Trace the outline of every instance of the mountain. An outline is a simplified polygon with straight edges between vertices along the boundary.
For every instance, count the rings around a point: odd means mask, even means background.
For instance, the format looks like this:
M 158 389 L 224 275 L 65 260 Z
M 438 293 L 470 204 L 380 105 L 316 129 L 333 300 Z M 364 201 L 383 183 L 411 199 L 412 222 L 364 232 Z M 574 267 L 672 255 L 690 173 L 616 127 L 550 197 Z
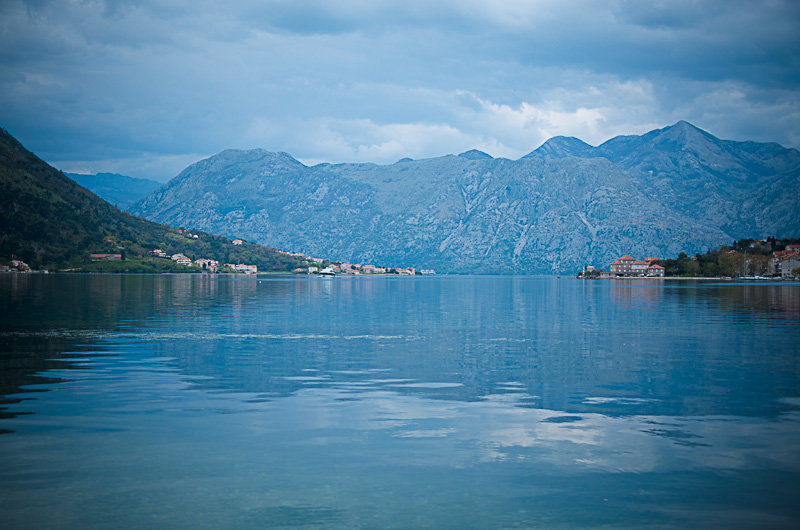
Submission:
M 371 164 L 320 164 L 309 168 L 285 153 L 228 150 L 189 166 L 171 181 L 132 207 L 132 211 L 157 221 L 246 237 L 263 243 L 352 262 L 393 263 L 448 271 L 496 273 L 574 271 L 586 264 L 604 266 L 623 254 L 665 256 L 703 251 L 738 238 L 800 233 L 800 152 L 773 144 L 723 141 L 683 121 L 641 136 L 617 137 L 595 148 L 574 138 L 555 137 L 521 160 L 495 159 L 476 151 L 422 160 L 405 159 L 386 166 Z
M 575 137 L 570 137 L 558 136 L 550 139 L 537 149 L 526 155 L 522 158 L 560 158 L 571 157 L 591 158 L 595 156 L 596 148 Z
M 480 150 L 473 149 L 459 154 L 458 156 L 470 160 L 481 160 L 492 159 L 492 156 Z
M 70 178 L 108 202 L 114 204 L 123 209 L 143 198 L 161 186 L 161 183 L 149 179 L 137 178 L 111 173 L 86 174 L 64 173 Z
M 0 129 L 0 214 L 0 259 L 8 259 L 13 254 L 35 268 L 93 270 L 102 265 L 88 261 L 89 253 L 121 253 L 125 260 L 112 264 L 108 261 L 102 269 L 146 271 L 173 270 L 176 266 L 169 260 L 151 258 L 153 248 L 160 248 L 169 254 L 181 252 L 190 257 L 206 257 L 225 262 L 255 264 L 262 270 L 289 270 L 299 265 L 298 259 L 278 253 L 273 249 L 250 243 L 233 245 L 231 239 L 195 231 L 191 233 L 130 215 L 121 211 L 78 184 L 28 151 L 5 130 Z
M 599 146 L 598 151 L 607 158 L 638 177 L 646 189 L 669 208 L 680 211 L 706 224 L 716 226 L 737 238 L 776 235 L 795 235 L 800 229 L 800 211 L 798 207 L 800 167 L 800 152 L 772 143 L 739 142 L 720 139 L 682 120 L 674 125 L 639 136 L 614 138 Z

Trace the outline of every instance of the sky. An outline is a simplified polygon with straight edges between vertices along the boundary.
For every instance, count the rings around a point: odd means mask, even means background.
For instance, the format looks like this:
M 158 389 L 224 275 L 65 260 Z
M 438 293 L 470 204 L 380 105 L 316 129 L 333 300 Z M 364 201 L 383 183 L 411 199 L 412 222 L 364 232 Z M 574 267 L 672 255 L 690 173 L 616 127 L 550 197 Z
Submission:
M 800 148 L 800 3 L 793 0 L 736 1 L 428 0 L 291 0 L 223 2 L 216 0 L 149 1 L 3 0 L 0 8 L 0 125 L 42 158 L 60 169 L 83 173 L 112 172 L 167 181 L 191 163 L 225 149 L 261 148 L 289 153 L 305 163 L 332 162 L 391 163 L 403 157 L 426 158 L 477 148 L 497 157 L 519 158 L 555 135 L 575 136 L 595 145 L 619 134 L 639 134 L 685 120 L 724 139 L 776 142 Z

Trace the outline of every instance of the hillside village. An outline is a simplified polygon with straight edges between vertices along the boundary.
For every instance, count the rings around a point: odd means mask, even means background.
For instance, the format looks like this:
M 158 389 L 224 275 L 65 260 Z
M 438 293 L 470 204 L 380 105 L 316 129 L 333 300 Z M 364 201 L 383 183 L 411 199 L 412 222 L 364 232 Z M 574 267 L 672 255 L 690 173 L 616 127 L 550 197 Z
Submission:
M 291 270 L 296 274 L 317 274 L 327 272 L 350 275 L 373 274 L 371 275 L 390 274 L 405 276 L 436 274 L 433 269 L 424 269 L 418 270 L 413 267 L 380 267 L 370 264 L 363 265 L 344 262 L 334 262 L 328 259 L 313 257 L 300 252 L 290 252 L 283 250 L 275 250 L 278 254 L 299 259 L 304 265 Z M 193 259 L 181 252 L 169 255 L 160 248 L 156 248 L 151 251 L 154 258 L 169 259 L 177 265 L 209 273 L 233 273 L 258 274 L 258 265 L 239 263 L 226 263 L 222 264 L 217 260 L 205 257 Z M 93 261 L 119 261 L 123 259 L 120 253 L 93 253 L 88 256 Z M 199 239 L 198 235 L 182 229 L 176 230 L 185 237 L 191 239 Z M 240 246 L 247 242 L 241 239 L 234 239 L 230 243 L 235 246 Z
M 327 259 L 312 257 L 300 252 L 290 252 L 282 250 L 275 250 L 278 254 L 298 258 L 305 262 L 305 266 L 295 268 L 292 272 L 298 274 L 317 274 L 326 269 L 334 273 L 350 275 L 373 274 L 395 274 L 403 276 L 412 276 L 418 274 L 436 274 L 432 269 L 422 269 L 418 271 L 413 267 L 404 268 L 394 267 L 377 267 L 370 264 L 366 265 L 334 262 Z M 188 267 L 195 267 L 204 272 L 213 273 L 235 273 L 258 274 L 258 267 L 252 264 L 232 263 L 221 264 L 218 260 L 202 257 L 193 260 L 182 253 L 168 255 L 162 250 L 157 248 L 152 251 L 154 257 L 173 260 L 177 265 Z M 119 254 L 91 254 L 92 259 L 109 259 L 113 260 L 122 258 Z M 245 242 L 240 239 L 233 239 L 232 244 L 238 246 Z M 189 237 L 198 237 L 189 233 Z
M 275 250 L 278 254 L 299 259 L 304 265 L 291 270 L 296 274 L 317 274 L 330 271 L 335 274 L 355 275 L 368 274 L 394 274 L 402 276 L 409 276 L 435 274 L 434 269 L 422 269 L 418 271 L 413 267 L 402 268 L 398 267 L 380 267 L 369 264 L 364 265 L 341 262 L 334 262 L 328 259 L 309 256 L 301 252 L 291 252 L 283 250 Z M 258 274 L 258 269 L 257 265 L 238 263 L 229 263 L 221 264 L 218 260 L 202 257 L 193 260 L 182 253 L 168 255 L 162 250 L 157 248 L 152 251 L 154 257 L 173 260 L 177 265 L 198 268 L 203 272 L 214 273 L 233 273 Z M 235 246 L 240 246 L 246 242 L 241 239 L 235 239 L 230 242 Z M 183 233 L 187 237 L 197 239 L 198 235 L 187 232 Z
M 295 268 L 292 272 L 298 274 L 318 274 L 326 269 L 334 273 L 350 275 L 373 274 L 394 274 L 405 276 L 436 274 L 432 269 L 422 269 L 418 271 L 413 267 L 404 268 L 394 267 L 378 267 L 370 264 L 366 265 L 334 262 L 327 259 L 312 257 L 300 252 L 292 252 L 277 250 L 279 254 L 299 258 L 306 262 L 305 266 Z M 256 265 L 227 263 L 221 265 L 219 261 L 203 257 L 193 260 L 182 253 L 177 253 L 170 256 L 160 249 L 154 249 L 152 252 L 154 256 L 159 258 L 170 259 L 178 265 L 189 267 L 199 267 L 203 272 L 216 273 L 233 273 L 258 274 L 258 269 Z M 108 259 L 120 259 L 120 254 L 113 255 L 91 255 L 93 257 Z M 233 245 L 241 245 L 244 240 L 236 239 L 232 241 Z
M 246 264 L 238 263 L 239 264 L 228 263 L 221 265 L 218 260 L 203 257 L 193 260 L 182 253 L 176 253 L 169 256 L 162 250 L 157 248 L 152 251 L 153 255 L 158 258 L 170 259 L 178 265 L 186 267 L 198 267 L 201 271 L 212 273 L 223 272 L 234 273 L 257 274 L 258 270 L 257 265 Z M 234 245 L 241 244 L 241 240 L 233 240 Z
M 313 257 L 300 252 L 290 252 L 282 250 L 274 250 L 278 254 L 290 257 L 297 258 L 303 265 L 292 270 L 294 274 L 316 274 L 329 272 L 337 274 L 354 275 L 373 275 L 390 274 L 404 276 L 424 275 L 435 274 L 433 269 L 417 269 L 413 267 L 381 267 L 370 264 L 363 265 L 344 262 L 334 262 L 328 259 Z M 152 258 L 169 260 L 178 266 L 188 268 L 186 272 L 258 274 L 258 266 L 254 264 L 236 263 L 222 263 L 218 260 L 206 257 L 192 259 L 183 252 L 178 252 L 170 255 L 160 248 L 154 248 L 151 252 Z M 26 263 L 12 255 L 12 260 L 6 265 L 0 265 L 0 272 L 36 272 Z M 88 260 L 92 262 L 117 262 L 125 260 L 122 253 L 89 253 Z M 183 229 L 175 229 L 184 237 L 196 240 L 199 236 Z M 241 239 L 235 239 L 230 242 L 234 246 L 240 246 L 247 242 Z

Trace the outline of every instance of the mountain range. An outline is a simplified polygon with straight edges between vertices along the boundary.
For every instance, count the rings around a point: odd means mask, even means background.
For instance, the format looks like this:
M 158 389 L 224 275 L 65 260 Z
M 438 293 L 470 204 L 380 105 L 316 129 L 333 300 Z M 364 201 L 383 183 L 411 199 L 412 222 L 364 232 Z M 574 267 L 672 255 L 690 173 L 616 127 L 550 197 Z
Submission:
M 82 186 L 88 189 L 106 201 L 123 209 L 143 198 L 160 187 L 161 183 L 148 179 L 131 177 L 113 173 L 82 174 L 72 173 L 64 173 Z
M 575 271 L 588 264 L 604 267 L 622 254 L 661 256 L 700 252 L 741 237 L 785 236 L 800 233 L 800 152 L 776 144 L 722 140 L 684 121 L 643 135 L 619 136 L 595 147 L 576 138 L 554 137 L 519 160 L 495 158 L 478 150 L 422 160 L 403 159 L 387 166 L 368 163 L 304 165 L 287 153 L 261 150 L 227 150 L 189 166 L 172 180 L 130 208 L 132 212 L 159 222 L 205 230 L 342 261 L 436 268 L 444 272 L 525 273 Z

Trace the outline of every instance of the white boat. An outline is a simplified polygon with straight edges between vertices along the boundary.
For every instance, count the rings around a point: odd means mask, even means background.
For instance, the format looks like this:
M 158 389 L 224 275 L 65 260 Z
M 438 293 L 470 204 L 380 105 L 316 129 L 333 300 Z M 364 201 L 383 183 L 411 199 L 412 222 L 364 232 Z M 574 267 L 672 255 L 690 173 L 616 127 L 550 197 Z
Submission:
M 333 269 L 329 267 L 324 267 L 319 273 L 320 275 L 327 276 L 335 276 L 335 273 Z

